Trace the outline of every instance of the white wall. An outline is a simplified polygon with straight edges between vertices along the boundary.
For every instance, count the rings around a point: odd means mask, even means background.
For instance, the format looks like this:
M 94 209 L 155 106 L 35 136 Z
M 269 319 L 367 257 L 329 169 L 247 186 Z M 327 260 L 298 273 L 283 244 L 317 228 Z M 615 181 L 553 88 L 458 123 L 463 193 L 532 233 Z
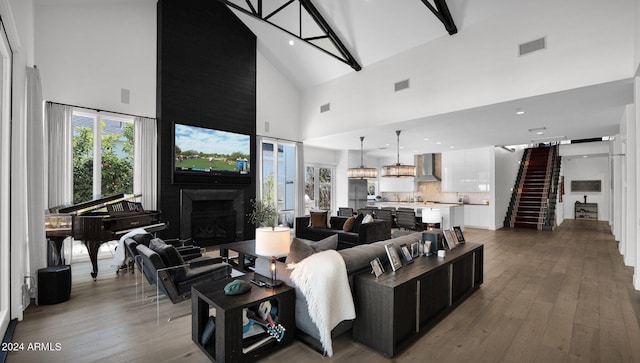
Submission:
M 306 139 L 354 129 L 372 127 L 532 96 L 628 78 L 633 75 L 634 0 L 568 0 L 564 1 L 542 0 L 519 3 L 521 16 L 497 15 L 489 21 L 474 25 L 451 37 L 446 36 L 337 79 L 303 91 L 301 111 L 303 124 L 301 138 Z M 518 44 L 536 39 L 546 35 L 548 46 L 546 50 L 518 57 Z M 393 93 L 393 83 L 407 78 L 411 79 L 411 89 Z M 331 112 L 319 113 L 319 106 L 331 102 Z
M 258 46 L 257 57 L 256 94 L 256 104 L 257 110 L 256 129 L 258 135 L 284 139 L 296 141 L 300 141 L 300 134 L 299 130 L 300 120 L 300 94 L 298 89 L 270 63 L 259 50 Z M 268 132 L 266 128 L 266 122 L 269 125 Z
M 497 146 L 494 150 L 494 179 L 491 184 L 491 192 L 492 196 L 491 201 L 494 207 L 495 220 L 493 225 L 496 227 L 489 229 L 501 229 L 504 225 L 504 221 L 512 195 L 515 182 L 519 169 L 522 158 L 524 147 L 518 147 L 514 152 L 508 151 Z
M 117 1 L 96 0 L 92 1 L 37 1 L 35 8 L 35 32 L 36 62 L 41 72 L 44 98 L 51 101 L 152 117 L 156 116 L 156 0 Z M 130 90 L 130 104 L 121 103 L 121 92 L 122 88 Z
M 609 221 L 609 198 L 610 182 L 609 173 L 608 156 L 597 156 L 599 157 L 577 158 L 562 158 L 565 185 L 564 208 L 564 212 L 565 218 L 571 219 L 575 218 L 574 207 L 576 201 L 584 202 L 584 195 L 587 195 L 587 203 L 598 203 L 598 221 Z M 602 180 L 601 192 L 571 192 L 571 180 Z

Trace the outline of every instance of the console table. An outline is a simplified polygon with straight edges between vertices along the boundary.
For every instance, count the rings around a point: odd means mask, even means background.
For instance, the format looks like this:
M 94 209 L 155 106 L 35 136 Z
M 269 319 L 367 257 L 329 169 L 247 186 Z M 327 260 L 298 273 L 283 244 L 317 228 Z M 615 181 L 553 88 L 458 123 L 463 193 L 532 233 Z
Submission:
M 433 326 L 475 291 L 483 283 L 483 245 L 468 242 L 446 252 L 446 257 L 442 258 L 433 256 L 416 258 L 414 263 L 406 265 L 392 273 L 390 268 L 377 279 L 370 272 L 354 276 L 354 298 L 358 315 L 354 323 L 352 334 L 354 338 L 390 358 L 414 341 L 419 335 Z
M 574 209 L 574 213 L 575 219 L 598 220 L 598 203 L 575 203 Z
M 273 289 L 255 286 L 248 292 L 242 295 L 226 296 L 223 290 L 225 285 L 234 280 L 234 278 L 199 284 L 192 287 L 192 340 L 206 355 L 211 361 L 220 362 L 250 362 L 261 358 L 273 351 L 287 345 L 293 341 L 294 331 L 295 290 L 286 285 Z M 242 321 L 243 309 L 254 307 L 265 301 L 270 301 L 278 306 L 278 321 L 286 330 L 284 337 L 280 342 L 273 340 L 264 345 L 247 353 L 243 353 L 243 328 Z M 202 345 L 201 339 L 208 320 L 211 308 L 215 308 L 215 331 L 209 343 Z M 248 281 L 255 278 L 252 272 L 235 279 L 243 279 Z

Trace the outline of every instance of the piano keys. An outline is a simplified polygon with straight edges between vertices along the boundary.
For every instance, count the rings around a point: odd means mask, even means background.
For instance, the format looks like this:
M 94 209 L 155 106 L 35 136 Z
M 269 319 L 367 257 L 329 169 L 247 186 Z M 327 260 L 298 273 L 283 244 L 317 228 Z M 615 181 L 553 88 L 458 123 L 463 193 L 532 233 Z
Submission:
M 91 277 L 96 280 L 98 272 L 97 256 L 99 248 L 103 243 L 117 239 L 122 235 L 135 228 L 143 228 L 152 233 L 166 228 L 166 223 L 161 221 L 161 211 L 145 211 L 140 203 L 133 202 L 129 200 L 140 196 L 125 197 L 122 193 L 81 203 L 50 208 L 48 213 L 45 217 L 45 225 L 55 226 L 55 219 L 64 220 L 71 220 L 70 228 L 66 227 L 64 231 L 54 231 L 51 227 L 51 233 L 47 232 L 47 237 L 53 237 L 55 233 L 67 233 L 75 239 L 81 240 L 87 249 L 92 265 Z

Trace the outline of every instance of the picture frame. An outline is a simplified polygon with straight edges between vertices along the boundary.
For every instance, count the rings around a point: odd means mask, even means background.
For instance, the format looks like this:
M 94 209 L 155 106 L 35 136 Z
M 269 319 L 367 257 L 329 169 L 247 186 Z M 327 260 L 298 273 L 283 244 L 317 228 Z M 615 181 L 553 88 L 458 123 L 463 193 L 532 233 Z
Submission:
M 411 254 L 413 258 L 419 257 L 421 253 L 420 252 L 420 242 L 415 242 L 411 244 Z
M 462 231 L 460 226 L 454 226 L 453 229 L 454 232 L 458 243 L 465 243 L 465 239 Z
M 394 243 L 389 243 L 384 246 L 391 265 L 392 269 L 394 272 L 398 269 L 402 267 L 402 264 L 397 251 L 395 247 Z
M 445 239 L 446 244 L 445 242 L 446 249 L 454 249 L 456 246 L 456 238 L 453 231 L 449 230 L 443 230 L 443 232 Z
M 376 279 L 384 273 L 384 268 L 379 258 L 375 258 L 375 259 L 370 262 L 370 263 L 372 267 L 372 273 L 374 273 L 376 277 Z
M 406 262 L 408 264 L 413 262 L 413 257 L 409 248 L 407 244 L 401 244 L 400 246 L 400 250 L 404 259 Z

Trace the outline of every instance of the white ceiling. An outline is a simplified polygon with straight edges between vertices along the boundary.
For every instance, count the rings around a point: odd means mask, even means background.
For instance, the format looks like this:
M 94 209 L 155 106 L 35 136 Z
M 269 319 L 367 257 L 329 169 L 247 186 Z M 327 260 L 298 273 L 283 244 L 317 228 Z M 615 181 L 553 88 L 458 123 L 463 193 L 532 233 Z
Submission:
M 523 99 L 425 118 L 418 119 L 366 130 L 356 130 L 314 139 L 305 140 L 305 145 L 326 148 L 331 145 L 336 145 L 335 150 L 343 149 L 360 150 L 360 136 L 367 135 L 363 145 L 366 155 L 380 157 L 396 157 L 397 147 L 395 130 L 401 130 L 400 140 L 401 154 L 418 154 L 484 147 L 490 145 L 500 146 L 528 144 L 533 140 L 560 137 L 567 140 L 573 140 L 616 135 L 619 131 L 619 125 L 625 105 L 633 102 L 633 81 L 629 79 L 593 86 Z M 543 136 L 537 134 L 538 130 L 528 130 L 545 127 Z M 519 110 L 526 112 L 520 116 L 515 113 Z
M 579 139 L 616 135 L 619 131 L 619 124 L 625 105 L 633 103 L 633 81 L 628 79 L 572 90 L 528 98 L 383 126 L 375 129 L 357 130 L 302 141 L 307 145 L 325 148 L 360 150 L 359 137 L 365 135 L 364 148 L 368 156 L 381 157 L 396 157 L 396 130 L 403 130 L 400 138 L 401 154 L 412 154 L 484 147 L 490 145 L 510 145 L 531 143 L 533 139 L 560 137 L 567 139 Z M 372 64 L 438 38 L 450 37 L 442 24 L 420 0 L 314 0 L 313 2 L 364 69 Z M 356 71 L 347 65 L 317 49 L 300 41 L 290 45 L 291 35 L 268 24 L 234 10 L 240 19 L 257 35 L 259 50 L 286 76 L 302 90 Z M 472 25 L 512 11 L 515 16 L 525 0 L 446 0 L 459 32 Z M 273 20 L 292 30 L 299 26 L 297 11 L 280 13 L 281 18 Z M 274 8 L 287 1 L 275 0 L 263 3 Z M 528 130 L 544 126 L 543 136 Z M 313 32 L 310 27 L 303 25 L 307 32 Z M 245 0 L 232 0 L 243 5 Z M 515 115 L 520 108 L 525 114 Z

